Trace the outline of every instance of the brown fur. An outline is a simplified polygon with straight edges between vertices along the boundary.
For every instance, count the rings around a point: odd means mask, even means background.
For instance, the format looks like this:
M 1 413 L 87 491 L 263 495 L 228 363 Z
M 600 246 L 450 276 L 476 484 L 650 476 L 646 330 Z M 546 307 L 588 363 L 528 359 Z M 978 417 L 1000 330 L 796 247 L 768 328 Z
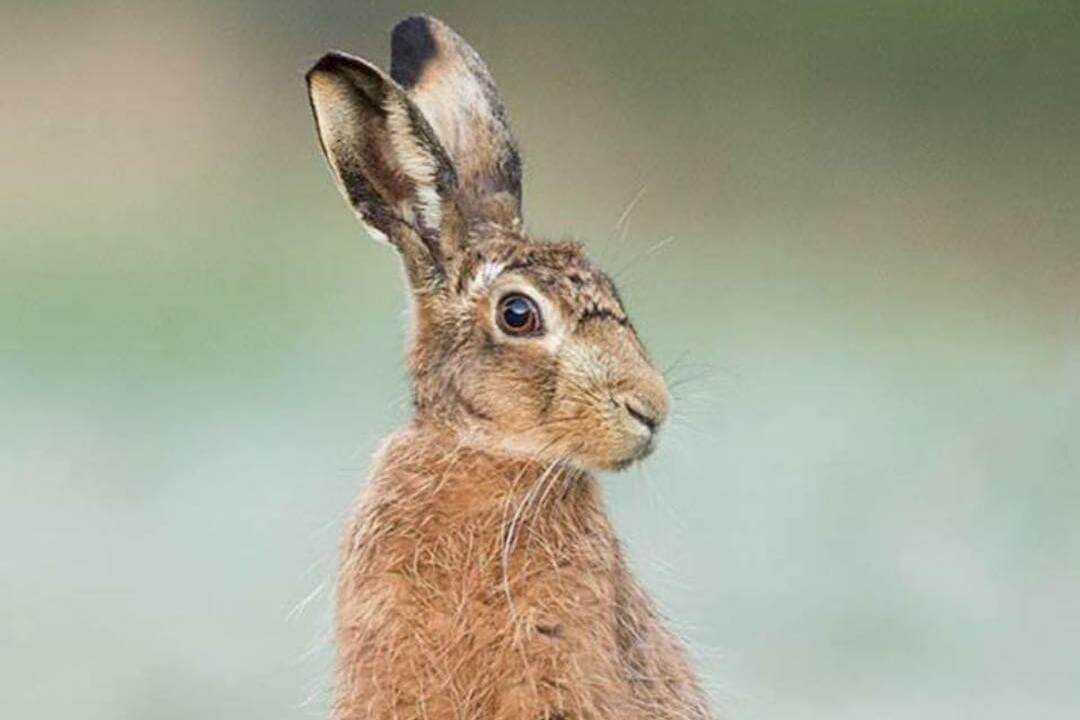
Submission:
M 409 357 L 416 412 L 413 422 L 385 443 L 345 537 L 338 586 L 338 720 L 498 718 L 529 720 L 708 719 L 711 713 L 684 651 L 628 570 L 605 512 L 592 469 L 618 469 L 650 454 L 670 404 L 662 377 L 651 364 L 609 277 L 589 261 L 578 244 L 539 242 L 521 231 L 517 153 L 493 81 L 476 52 L 444 25 L 430 18 L 409 18 L 394 33 L 394 81 L 368 62 L 337 53 L 322 58 L 307 76 L 321 142 L 345 195 L 368 227 L 388 240 L 402 255 L 414 305 Z M 497 319 L 500 299 L 517 294 L 531 298 L 543 319 L 542 331 L 525 337 L 506 332 Z
M 709 714 L 685 655 L 627 569 L 603 508 L 596 480 L 582 471 L 460 447 L 454 434 L 414 425 L 391 438 L 380 454 L 375 475 L 346 534 L 338 590 L 339 691 L 336 709 L 339 720 L 367 718 L 706 718 Z

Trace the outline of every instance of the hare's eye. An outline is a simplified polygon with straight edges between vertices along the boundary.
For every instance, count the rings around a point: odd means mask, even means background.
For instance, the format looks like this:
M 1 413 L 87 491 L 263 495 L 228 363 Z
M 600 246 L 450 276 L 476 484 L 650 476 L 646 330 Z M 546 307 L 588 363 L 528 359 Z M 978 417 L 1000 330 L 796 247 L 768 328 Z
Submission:
M 500 300 L 497 310 L 497 321 L 501 330 L 510 335 L 520 336 L 525 335 L 539 335 L 542 331 L 542 321 L 539 309 L 534 301 L 526 295 L 518 293 L 512 293 L 505 296 Z

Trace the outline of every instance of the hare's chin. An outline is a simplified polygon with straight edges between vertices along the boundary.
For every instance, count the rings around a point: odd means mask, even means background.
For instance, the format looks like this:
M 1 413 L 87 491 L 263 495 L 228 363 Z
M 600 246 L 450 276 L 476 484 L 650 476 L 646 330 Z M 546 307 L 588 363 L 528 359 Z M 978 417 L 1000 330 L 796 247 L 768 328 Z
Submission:
M 648 457 L 655 449 L 657 443 L 655 433 L 645 438 L 641 438 L 639 442 L 626 453 L 612 457 L 604 462 L 598 463 L 599 469 L 614 471 L 620 471 Z

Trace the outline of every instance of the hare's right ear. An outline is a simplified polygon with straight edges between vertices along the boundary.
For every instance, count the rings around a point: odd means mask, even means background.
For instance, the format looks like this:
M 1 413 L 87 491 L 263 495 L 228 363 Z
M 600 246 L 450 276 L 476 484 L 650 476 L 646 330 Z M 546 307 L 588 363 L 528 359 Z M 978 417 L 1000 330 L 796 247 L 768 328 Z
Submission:
M 455 253 L 459 221 L 454 203 L 456 176 L 453 165 L 419 109 L 393 80 L 369 62 L 340 53 L 329 53 L 317 62 L 306 75 L 311 102 L 322 147 L 343 193 L 371 234 L 392 243 L 403 256 L 410 282 L 416 290 L 435 285 L 446 279 L 446 265 Z
M 522 166 L 516 142 L 511 132 L 506 111 L 489 70 L 475 49 L 445 23 L 429 16 L 413 16 L 399 22 L 392 33 L 390 74 L 409 94 L 431 125 L 454 164 L 459 181 L 458 207 L 469 223 L 492 223 L 506 227 L 517 227 L 521 221 L 522 187 Z

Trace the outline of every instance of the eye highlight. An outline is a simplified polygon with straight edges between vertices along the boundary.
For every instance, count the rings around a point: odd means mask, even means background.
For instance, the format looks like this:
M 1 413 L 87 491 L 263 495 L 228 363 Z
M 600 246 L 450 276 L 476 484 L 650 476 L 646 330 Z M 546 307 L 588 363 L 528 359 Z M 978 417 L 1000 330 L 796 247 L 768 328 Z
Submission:
M 543 324 L 539 308 L 531 298 L 521 293 L 511 293 L 506 295 L 499 301 L 496 312 L 497 324 L 504 333 L 514 336 L 533 336 L 541 334 L 543 330 Z

